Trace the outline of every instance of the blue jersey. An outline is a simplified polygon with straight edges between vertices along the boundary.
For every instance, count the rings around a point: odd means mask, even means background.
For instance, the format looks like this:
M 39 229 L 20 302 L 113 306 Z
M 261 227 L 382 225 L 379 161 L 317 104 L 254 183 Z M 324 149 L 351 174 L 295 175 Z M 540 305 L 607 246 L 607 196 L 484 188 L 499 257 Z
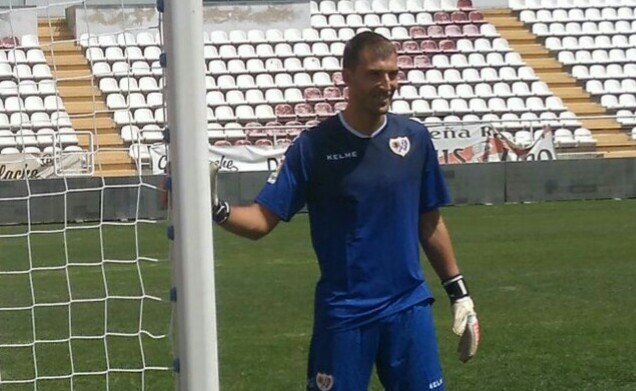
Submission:
M 315 331 L 345 329 L 359 326 L 396 313 L 418 303 L 432 299 L 423 277 L 419 262 L 419 218 L 421 213 L 434 209 L 449 202 L 448 194 L 428 130 L 420 123 L 392 114 L 387 114 L 385 124 L 370 136 L 365 136 L 350 128 L 340 114 L 336 115 L 303 132 L 286 151 L 280 171 L 272 175 L 255 200 L 286 222 L 306 204 L 309 215 L 312 242 L 322 274 L 316 286 L 314 324 Z

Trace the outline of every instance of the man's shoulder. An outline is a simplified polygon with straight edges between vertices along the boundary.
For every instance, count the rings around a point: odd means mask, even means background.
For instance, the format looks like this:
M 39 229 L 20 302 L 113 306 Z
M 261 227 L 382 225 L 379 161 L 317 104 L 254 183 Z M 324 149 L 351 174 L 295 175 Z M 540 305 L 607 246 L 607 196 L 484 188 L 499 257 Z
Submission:
M 415 119 L 392 113 L 388 113 L 388 123 L 390 127 L 394 130 L 401 131 L 406 131 L 410 133 L 421 133 L 422 136 L 429 137 L 429 132 L 427 127 L 421 122 Z
M 299 136 L 299 138 L 302 138 L 307 142 L 313 143 L 321 140 L 327 138 L 332 138 L 334 133 L 338 134 L 337 130 L 339 130 L 342 126 L 342 125 L 336 114 L 323 120 L 314 125 L 313 125 L 304 129 Z
M 319 145 L 323 144 L 324 140 L 328 140 L 333 138 L 333 131 L 340 122 L 335 115 L 305 128 L 292 142 L 292 146 L 307 151 L 315 149 Z
M 337 114 L 329 117 L 319 122 L 313 126 L 306 129 L 305 132 L 313 134 L 320 134 L 328 132 L 335 128 L 339 128 L 343 126 L 342 125 Z

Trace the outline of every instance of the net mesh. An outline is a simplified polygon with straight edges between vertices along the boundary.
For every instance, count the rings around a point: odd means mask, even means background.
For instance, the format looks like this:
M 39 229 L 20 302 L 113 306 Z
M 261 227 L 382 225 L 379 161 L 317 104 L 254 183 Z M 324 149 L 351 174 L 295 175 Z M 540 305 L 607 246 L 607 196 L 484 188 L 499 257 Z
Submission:
M 23 8 L 10 5 L 0 10 L 0 19 L 6 22 L 0 30 L 0 96 L 5 108 L 0 118 L 0 152 L 0 179 L 7 179 L 0 187 L 0 299 L 0 384 L 3 390 L 152 390 L 173 388 L 169 287 L 168 243 L 165 239 L 164 212 L 159 198 L 161 187 L 157 178 L 144 176 L 145 165 L 140 128 L 122 144 L 117 134 L 127 125 L 132 129 L 132 121 L 118 120 L 116 113 L 130 112 L 134 108 L 133 89 L 127 89 L 125 102 L 117 109 L 105 103 L 100 84 L 106 78 L 116 80 L 119 86 L 134 84 L 133 70 L 136 38 L 143 31 L 154 38 L 152 47 L 161 50 L 159 19 L 140 27 L 131 22 L 122 1 L 108 32 L 87 18 L 74 35 L 60 16 L 69 6 L 88 15 L 92 12 L 90 1 L 68 1 Z M 113 69 L 114 62 L 99 61 L 90 50 L 118 48 L 124 56 L 119 69 Z M 148 76 L 158 81 L 162 74 L 148 64 Z M 159 142 L 161 132 L 158 127 L 148 127 L 148 134 L 154 133 Z M 25 32 L 24 26 L 38 14 L 34 27 Z M 124 177 L 102 176 L 110 171 L 128 174 Z M 108 72 L 99 73 L 99 64 L 109 64 Z M 156 104 L 156 110 L 164 111 L 162 98 Z M 40 182 L 41 177 L 56 178 Z

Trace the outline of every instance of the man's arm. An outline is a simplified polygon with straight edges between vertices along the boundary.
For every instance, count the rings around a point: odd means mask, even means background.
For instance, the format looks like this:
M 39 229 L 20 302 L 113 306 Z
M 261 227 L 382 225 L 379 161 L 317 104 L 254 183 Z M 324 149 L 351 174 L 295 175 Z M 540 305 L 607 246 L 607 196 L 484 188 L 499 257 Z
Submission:
M 219 199 L 217 187 L 217 183 L 219 168 L 217 162 L 211 162 L 210 167 L 211 193 L 213 201 L 212 216 L 214 221 L 228 231 L 240 236 L 254 240 L 259 239 L 266 235 L 273 230 L 280 220 L 278 216 L 263 206 L 255 202 L 248 206 L 232 206 L 226 201 Z
M 228 231 L 240 236 L 254 240 L 259 239 L 266 235 L 274 229 L 281 219 L 259 203 L 254 203 L 248 206 L 232 206 L 228 219 L 219 225 Z
M 476 354 L 480 338 L 478 321 L 474 308 L 474 304 L 470 296 L 462 275 L 460 274 L 449 233 L 438 209 L 434 209 L 420 215 L 419 231 L 420 241 L 429 261 L 439 277 L 450 299 L 453 316 L 453 332 L 461 337 L 458 347 L 459 360 L 466 362 Z
M 459 274 L 459 270 L 456 260 L 449 233 L 438 209 L 434 209 L 420 215 L 419 231 L 420 241 L 429 261 L 439 277 L 443 281 Z

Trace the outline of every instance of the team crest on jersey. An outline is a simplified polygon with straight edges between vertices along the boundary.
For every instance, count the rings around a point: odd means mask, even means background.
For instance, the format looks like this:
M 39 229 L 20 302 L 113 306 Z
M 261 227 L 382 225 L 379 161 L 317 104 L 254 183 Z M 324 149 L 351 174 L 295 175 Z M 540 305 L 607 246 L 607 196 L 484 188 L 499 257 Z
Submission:
M 320 391 L 328 391 L 332 389 L 334 384 L 334 380 L 332 375 L 324 374 L 326 373 L 322 373 L 318 372 L 316 376 L 315 381 L 317 386 Z
M 389 145 L 392 151 L 396 154 L 403 157 L 410 151 L 410 142 L 408 137 L 398 137 L 389 139 Z

